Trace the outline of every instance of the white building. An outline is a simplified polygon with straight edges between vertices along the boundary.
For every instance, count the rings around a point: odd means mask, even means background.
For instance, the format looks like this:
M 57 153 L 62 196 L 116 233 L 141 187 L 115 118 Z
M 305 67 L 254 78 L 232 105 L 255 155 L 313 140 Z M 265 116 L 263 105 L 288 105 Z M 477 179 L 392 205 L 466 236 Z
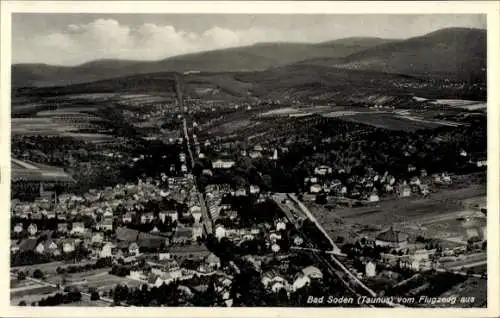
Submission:
M 376 266 L 373 262 L 369 261 L 365 266 L 365 273 L 366 277 L 374 277 L 376 274 Z
M 375 193 L 373 193 L 369 196 L 368 201 L 371 202 L 378 202 L 380 199 L 378 195 Z
M 324 166 L 315 167 L 314 173 L 317 175 L 321 175 L 321 176 L 325 175 L 333 173 L 332 172 L 332 168 L 327 166 L 322 165 Z
M 38 230 L 36 224 L 33 223 L 29 225 L 27 230 L 28 230 L 29 235 L 32 236 L 36 235 L 36 234 Z
M 314 184 L 310 186 L 310 192 L 313 193 L 318 193 L 322 191 L 322 186 L 318 184 Z
M 215 237 L 219 240 L 224 237 L 226 236 L 226 231 L 224 227 L 222 226 L 217 226 L 215 230 Z
M 235 164 L 235 162 L 231 160 L 224 160 L 218 159 L 212 162 L 212 168 L 217 169 L 227 169 L 232 168 Z
M 250 193 L 253 194 L 257 194 L 261 191 L 260 190 L 259 186 L 255 185 L 250 185 Z

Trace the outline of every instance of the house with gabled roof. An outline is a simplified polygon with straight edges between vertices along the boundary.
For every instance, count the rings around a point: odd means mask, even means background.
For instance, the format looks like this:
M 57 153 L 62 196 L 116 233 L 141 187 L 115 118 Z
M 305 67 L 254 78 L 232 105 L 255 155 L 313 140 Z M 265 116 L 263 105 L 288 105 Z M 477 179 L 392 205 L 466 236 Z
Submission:
M 28 230 L 29 235 L 32 236 L 36 235 L 36 234 L 38 230 L 37 225 L 33 223 L 31 223 L 28 227 L 27 232 Z

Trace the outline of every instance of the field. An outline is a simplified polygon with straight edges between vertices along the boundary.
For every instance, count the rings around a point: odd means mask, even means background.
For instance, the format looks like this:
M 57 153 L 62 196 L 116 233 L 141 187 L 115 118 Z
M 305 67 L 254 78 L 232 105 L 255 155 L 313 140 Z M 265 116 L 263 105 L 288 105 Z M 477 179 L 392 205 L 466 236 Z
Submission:
M 468 200 L 485 201 L 486 189 L 485 185 L 471 185 L 466 188 L 460 189 L 443 189 L 427 198 L 403 198 L 382 200 L 375 205 L 349 208 L 333 208 L 329 209 L 312 203 L 308 203 L 309 208 L 331 237 L 343 236 L 346 240 L 351 241 L 362 235 L 373 238 L 380 231 L 394 224 L 397 229 L 407 232 L 413 238 L 420 234 L 426 237 L 440 239 L 447 245 L 455 246 L 466 244 L 465 231 L 463 224 L 459 219 L 464 213 L 475 214 L 468 208 L 464 207 L 462 200 Z M 479 226 L 486 222 L 484 218 L 479 218 Z
M 342 119 L 353 122 L 365 124 L 380 128 L 392 130 L 411 131 L 415 131 L 421 129 L 430 129 L 439 127 L 447 124 L 438 121 L 426 120 L 420 118 L 408 116 L 403 116 L 386 113 L 369 114 L 361 113 L 350 116 L 343 116 Z
M 487 106 L 487 102 L 477 101 L 468 100 L 450 99 L 438 99 L 432 102 L 433 104 L 442 105 L 447 105 L 452 107 L 465 109 L 470 110 L 486 110 Z
M 458 123 L 434 119 L 435 111 L 431 110 L 422 110 L 416 111 L 408 109 L 403 109 L 393 110 L 383 109 L 373 110 L 365 107 L 349 106 L 316 106 L 314 107 L 286 107 L 271 110 L 258 115 L 262 117 L 295 117 L 316 114 L 329 118 L 341 118 L 344 120 L 369 125 L 374 127 L 392 130 L 409 131 L 413 131 L 421 129 L 437 128 L 443 126 L 456 126 L 461 125 Z
M 41 298 L 49 296 L 54 294 L 57 292 L 57 288 L 40 284 L 32 281 L 28 280 L 19 281 L 15 279 L 11 279 L 10 299 L 12 305 L 17 305 L 20 301 L 24 300 L 28 305 L 32 302 L 40 300 Z
M 141 286 L 140 282 L 135 281 L 124 277 L 120 277 L 113 275 L 108 274 L 109 268 L 107 269 L 100 269 L 78 273 L 69 274 L 65 275 L 66 285 L 78 287 L 80 290 L 85 291 L 91 288 L 95 288 L 99 291 L 108 290 L 114 288 L 118 284 L 126 284 L 129 286 Z M 54 284 L 61 284 L 63 279 L 62 275 L 54 275 L 47 278 L 47 281 Z

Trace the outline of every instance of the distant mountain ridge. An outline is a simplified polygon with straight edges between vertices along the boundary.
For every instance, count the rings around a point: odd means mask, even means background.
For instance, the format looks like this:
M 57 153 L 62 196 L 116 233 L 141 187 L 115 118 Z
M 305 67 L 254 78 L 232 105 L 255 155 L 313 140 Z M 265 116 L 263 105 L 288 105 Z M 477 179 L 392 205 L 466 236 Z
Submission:
M 303 60 L 321 57 L 343 57 L 368 48 L 389 41 L 382 39 L 370 39 L 365 42 L 361 41 L 355 45 L 340 42 L 336 45 L 337 40 L 319 44 L 278 42 L 274 43 L 258 43 L 254 45 L 194 53 L 176 56 L 157 61 L 101 60 L 92 61 L 76 66 L 54 66 L 43 64 L 12 64 L 12 87 L 37 86 L 55 86 L 88 82 L 116 77 L 146 73 L 175 71 L 176 72 L 185 72 L 194 70 L 205 72 L 253 71 L 290 64 Z
M 486 30 L 462 28 L 446 28 L 421 36 L 402 41 L 395 41 L 377 45 L 341 58 L 325 58 L 305 60 L 299 63 L 304 64 L 328 66 L 348 69 L 365 70 L 416 76 L 445 78 L 452 80 L 475 81 L 482 82 L 486 80 L 486 54 L 487 50 L 486 35 Z
M 421 36 L 403 40 L 398 40 L 364 37 L 353 37 L 312 44 L 304 43 L 259 43 L 255 45 L 181 55 L 157 61 L 98 60 L 71 67 L 40 64 L 12 64 L 12 87 L 36 87 L 59 86 L 82 83 L 133 75 L 162 72 L 185 72 L 189 71 L 212 72 L 236 72 L 261 71 L 293 64 L 317 66 L 366 71 L 398 74 L 411 76 L 485 82 L 486 78 L 486 30 L 463 28 L 446 28 Z

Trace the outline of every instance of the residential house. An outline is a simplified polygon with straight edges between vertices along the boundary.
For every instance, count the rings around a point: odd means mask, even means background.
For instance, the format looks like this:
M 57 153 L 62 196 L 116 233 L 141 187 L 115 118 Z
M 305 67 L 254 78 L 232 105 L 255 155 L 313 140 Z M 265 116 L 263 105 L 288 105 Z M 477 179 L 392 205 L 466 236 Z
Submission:
M 250 185 L 250 194 L 258 194 L 260 191 L 260 187 L 256 185 Z
M 35 252 L 39 254 L 43 254 L 45 250 L 44 242 L 40 242 L 40 244 L 39 242 L 35 249 Z
M 91 243 L 95 244 L 99 244 L 103 242 L 104 238 L 103 234 L 101 232 L 97 232 L 92 234 Z
M 274 253 L 278 253 L 280 250 L 281 249 L 279 245 L 275 243 L 271 245 L 271 249 Z
M 368 196 L 368 201 L 371 202 L 378 202 L 380 200 L 379 196 L 375 193 L 371 193 L 369 197 Z
M 314 184 L 310 186 L 310 192 L 313 193 L 317 193 L 321 192 L 323 188 L 322 187 L 322 186 L 318 184 Z
M 262 152 L 258 151 L 250 151 L 248 154 L 250 158 L 254 159 L 261 158 L 262 158 Z
M 107 208 L 104 212 L 102 216 L 104 218 L 113 218 L 113 213 L 111 209 L 109 208 Z
M 227 169 L 231 168 L 235 165 L 235 161 L 231 160 L 226 160 L 218 159 L 212 162 L 212 168 L 215 169 Z
M 402 185 L 399 189 L 399 196 L 402 197 L 409 197 L 411 194 L 411 187 L 408 185 Z
M 132 214 L 130 212 L 126 212 L 126 213 L 122 215 L 122 223 L 126 223 L 125 224 L 133 222 L 132 221 Z
M 403 255 L 399 260 L 399 266 L 402 268 L 408 268 L 414 271 L 419 271 L 421 266 L 420 261 L 417 259 L 412 258 L 407 255 Z
M 202 215 L 201 208 L 198 211 L 197 208 L 194 212 L 192 209 L 191 213 L 194 219 L 195 223 L 199 223 L 201 220 Z
M 172 222 L 174 221 L 178 221 L 178 212 L 174 210 L 170 210 L 169 212 L 168 210 L 166 215 L 171 218 Z
M 153 228 L 149 233 L 154 234 L 158 234 L 160 232 L 158 228 L 155 226 Z
M 100 257 L 103 258 L 112 257 L 116 247 L 113 243 L 109 242 L 108 242 L 106 243 L 105 243 L 100 252 Z
M 270 241 L 274 243 L 278 240 L 281 239 L 281 235 L 276 233 L 270 233 L 269 238 Z
M 274 291 L 280 288 L 276 288 L 281 286 L 285 287 L 288 283 L 278 272 L 277 270 L 271 270 L 264 273 L 263 274 L 261 280 L 262 283 L 266 289 L 270 289 Z M 275 288 L 272 287 L 276 284 Z M 276 285 L 278 283 L 281 285 Z
M 141 216 L 141 223 L 145 224 L 146 223 L 150 223 L 154 218 L 154 214 L 151 212 L 146 212 L 148 213 L 143 213 Z
M 234 194 L 236 196 L 246 196 L 247 194 L 247 190 L 244 188 L 240 188 L 236 190 Z
M 129 254 L 134 255 L 136 256 L 140 254 L 139 249 L 139 247 L 137 243 L 134 242 L 130 244 L 128 250 Z
M 192 240 L 195 241 L 203 236 L 203 230 L 202 226 L 193 226 L 192 229 Z
M 113 229 L 113 219 L 111 218 L 103 218 L 100 223 L 99 226 L 100 229 L 104 231 L 112 231 Z
M 37 225 L 33 223 L 31 223 L 28 227 L 28 229 L 27 230 L 30 236 L 35 236 L 38 230 L 37 227 Z
M 57 232 L 63 234 L 68 232 L 68 224 L 66 223 L 58 223 L 57 228 Z
M 215 237 L 219 240 L 224 237 L 226 237 L 226 231 L 223 225 L 217 224 L 215 228 Z
M 366 277 L 374 277 L 376 274 L 376 265 L 372 262 L 370 261 L 366 263 L 365 268 L 365 273 Z
M 421 169 L 420 172 L 420 176 L 423 178 L 427 177 L 427 173 L 426 169 Z
M 161 261 L 166 260 L 170 260 L 171 258 L 171 254 L 169 253 L 159 253 L 158 256 L 158 260 Z
M 76 235 L 81 235 L 85 233 L 85 227 L 83 222 L 73 222 L 71 232 L 71 234 Z
M 13 231 L 15 233 L 19 233 L 23 232 L 23 225 L 22 223 L 18 223 L 14 226 Z
M 19 252 L 20 248 L 20 241 L 16 240 L 11 240 L 10 249 L 11 253 L 15 253 Z
M 303 275 L 308 277 L 312 279 L 321 279 L 323 278 L 323 274 L 322 273 L 317 267 L 313 266 L 309 266 L 302 269 L 302 271 Z
M 72 239 L 67 239 L 63 241 L 62 245 L 63 253 L 70 253 L 75 251 L 75 241 Z
M 285 230 L 286 230 L 286 223 L 280 220 L 281 221 L 276 222 L 276 231 Z
M 295 291 L 296 291 L 306 286 L 311 284 L 311 280 L 308 276 L 302 275 L 298 275 L 292 285 L 292 290 Z
M 448 184 L 452 183 L 451 176 L 449 175 L 445 172 L 443 172 L 441 176 L 441 178 L 443 182 Z
M 208 176 L 212 176 L 213 174 L 211 170 L 209 169 L 203 169 L 202 172 L 203 175 Z M 200 154 L 199 157 L 201 154 L 200 152 Z
M 381 246 L 389 246 L 395 248 L 400 248 L 406 246 L 406 245 L 408 241 L 408 235 L 405 233 L 399 231 L 395 231 L 392 226 L 390 229 L 381 233 L 376 236 L 376 245 Z
M 299 246 L 303 244 L 304 240 L 299 236 L 297 236 L 293 239 L 294 245 L 295 245 Z
M 322 165 L 322 166 L 317 167 L 314 169 L 314 173 L 317 175 L 321 175 L 322 176 L 333 173 L 332 172 L 332 168 L 327 166 Z
M 220 268 L 221 264 L 220 258 L 215 255 L 215 254 L 212 253 L 206 257 L 204 261 L 210 271 L 212 271 L 216 270 Z
M 56 256 L 60 254 L 59 246 L 58 245 L 54 240 L 50 239 L 44 242 L 44 249 L 43 249 L 45 254 Z

